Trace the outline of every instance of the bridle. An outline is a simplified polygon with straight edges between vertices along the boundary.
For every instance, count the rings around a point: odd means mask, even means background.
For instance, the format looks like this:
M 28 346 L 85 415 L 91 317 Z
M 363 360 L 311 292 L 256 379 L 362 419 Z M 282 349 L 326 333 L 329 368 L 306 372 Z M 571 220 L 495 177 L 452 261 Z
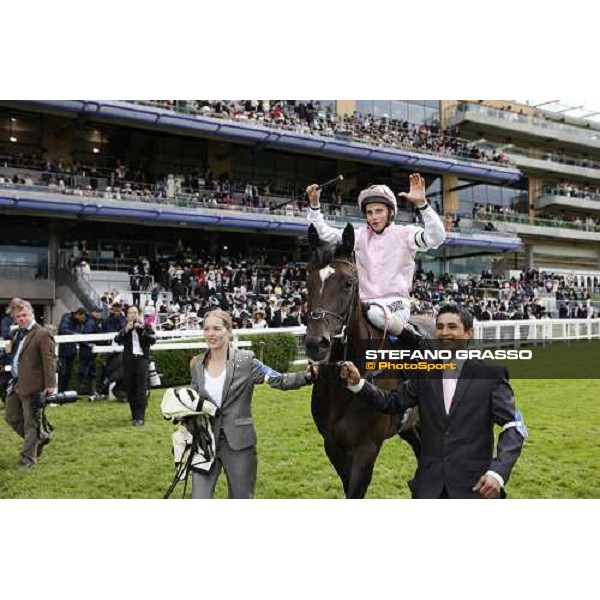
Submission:
M 350 261 L 337 259 L 330 262 L 329 265 L 343 264 L 348 265 L 352 269 L 353 283 L 350 298 L 344 314 L 340 314 L 320 308 L 312 310 L 308 313 L 308 319 L 313 321 L 324 320 L 328 328 L 331 339 L 339 339 L 344 349 L 344 356 L 343 363 L 347 358 L 348 347 L 347 340 L 348 320 L 350 316 L 358 290 L 358 273 L 356 265 Z M 334 317 L 341 326 L 339 333 L 334 333 L 331 319 L 327 317 Z M 331 363 L 312 363 L 319 366 L 338 365 L 338 361 Z

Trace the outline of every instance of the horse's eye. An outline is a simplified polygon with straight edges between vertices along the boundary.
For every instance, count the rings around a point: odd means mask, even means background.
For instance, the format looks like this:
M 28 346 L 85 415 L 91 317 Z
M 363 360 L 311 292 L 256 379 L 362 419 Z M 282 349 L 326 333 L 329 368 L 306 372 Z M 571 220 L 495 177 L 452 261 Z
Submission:
M 345 283 L 345 288 L 347 289 L 351 289 L 354 285 L 354 279 L 348 279 Z

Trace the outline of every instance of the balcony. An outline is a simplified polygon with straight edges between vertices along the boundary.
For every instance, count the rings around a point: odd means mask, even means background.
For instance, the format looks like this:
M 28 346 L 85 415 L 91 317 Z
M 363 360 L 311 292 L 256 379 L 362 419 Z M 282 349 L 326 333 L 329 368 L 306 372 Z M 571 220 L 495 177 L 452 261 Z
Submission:
M 23 262 L 6 262 L 5 257 L 0 263 L 0 298 L 12 298 L 15 294 L 15 290 L 18 290 L 20 296 L 26 298 L 32 302 L 54 302 L 55 296 L 55 288 L 54 271 L 48 273 L 47 265 L 27 264 Z
M 521 236 L 551 238 L 555 241 L 565 241 L 600 242 L 600 226 L 591 224 L 569 222 L 557 219 L 548 219 L 532 217 L 522 214 L 508 215 L 491 213 L 485 215 L 484 219 L 492 222 L 499 232 L 513 233 Z
M 516 168 L 489 161 L 471 160 L 466 156 L 429 151 L 425 152 L 413 147 L 407 149 L 401 145 L 354 139 L 343 135 L 331 136 L 320 133 L 313 134 L 308 131 L 271 126 L 245 120 L 240 121 L 175 111 L 163 108 L 120 101 L 44 100 L 2 101 L 3 105 L 29 110 L 39 111 L 102 122 L 170 132 L 179 135 L 188 135 L 223 141 L 248 144 L 255 148 L 279 150 L 343 160 L 384 165 L 429 173 L 448 174 L 495 184 L 509 184 L 519 179 L 522 173 Z
M 505 152 L 511 162 L 524 171 L 529 175 L 535 175 L 546 176 L 549 174 L 556 176 L 557 175 L 571 179 L 575 178 L 588 180 L 589 181 L 600 182 L 600 164 L 593 161 L 582 159 L 573 159 L 565 157 L 556 160 L 549 155 L 546 157 L 534 157 L 528 156 L 525 152 L 515 148 Z
M 546 141 L 564 147 L 569 147 L 576 151 L 587 152 L 591 150 L 600 152 L 600 131 L 596 129 L 578 127 L 541 118 L 532 117 L 505 110 L 501 110 L 478 104 L 470 103 L 462 103 L 455 107 L 450 107 L 446 113 L 446 121 L 449 126 L 460 126 L 462 135 L 479 135 L 484 131 L 491 131 L 502 137 L 509 137 L 513 140 L 525 143 L 538 143 Z
M 566 194 L 564 190 L 550 188 L 545 190 L 543 194 L 534 200 L 534 206 L 536 210 L 555 209 L 589 213 L 600 215 L 600 194 L 578 192 L 574 192 L 569 195 Z

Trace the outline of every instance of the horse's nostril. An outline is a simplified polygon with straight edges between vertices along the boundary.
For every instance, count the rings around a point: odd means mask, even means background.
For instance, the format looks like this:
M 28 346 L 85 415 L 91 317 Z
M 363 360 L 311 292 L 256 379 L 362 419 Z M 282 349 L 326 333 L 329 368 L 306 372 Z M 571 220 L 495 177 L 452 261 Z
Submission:
M 327 353 L 330 349 L 330 342 L 328 338 L 324 336 L 318 337 L 315 336 L 311 337 L 307 336 L 305 339 L 305 344 L 309 358 L 312 358 L 314 360 L 322 360 Z
M 320 349 L 328 349 L 330 346 L 330 342 L 326 337 L 322 337 L 320 340 L 318 345 Z

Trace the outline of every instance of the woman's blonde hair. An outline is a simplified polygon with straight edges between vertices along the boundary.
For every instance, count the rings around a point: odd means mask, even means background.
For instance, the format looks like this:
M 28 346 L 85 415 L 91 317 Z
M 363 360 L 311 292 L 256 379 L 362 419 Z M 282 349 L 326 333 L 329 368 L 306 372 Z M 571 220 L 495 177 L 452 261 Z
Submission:
M 204 324 L 209 317 L 214 317 L 220 319 L 230 335 L 233 327 L 231 315 L 226 311 L 220 309 L 216 309 L 205 313 L 204 320 Z

